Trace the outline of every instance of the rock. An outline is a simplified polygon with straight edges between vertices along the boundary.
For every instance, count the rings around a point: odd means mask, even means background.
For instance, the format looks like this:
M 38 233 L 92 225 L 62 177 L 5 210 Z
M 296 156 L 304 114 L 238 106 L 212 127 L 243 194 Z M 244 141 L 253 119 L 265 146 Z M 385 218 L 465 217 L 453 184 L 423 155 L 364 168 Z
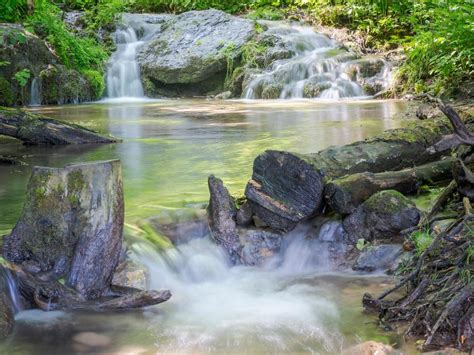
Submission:
M 220 100 L 226 100 L 232 97 L 232 92 L 230 91 L 226 91 L 224 92 L 223 92 L 215 96 L 215 99 Z
M 390 346 L 385 344 L 373 341 L 367 341 L 357 345 L 343 351 L 341 355 L 389 355 L 394 353 L 394 349 Z
M 190 11 L 176 16 L 167 22 L 155 36 L 139 50 L 137 57 L 141 70 L 142 76 L 151 82 L 155 88 L 170 92 L 176 94 L 184 93 L 205 94 L 223 85 L 229 60 L 233 60 L 239 56 L 241 46 L 247 42 L 254 34 L 254 26 L 251 21 L 235 17 L 218 10 L 207 10 L 203 11 Z
M 150 221 L 154 229 L 159 233 L 163 235 L 171 241 L 175 245 L 177 245 L 188 242 L 191 240 L 199 238 L 203 238 L 209 235 L 209 228 L 207 218 L 203 217 L 204 218 L 198 218 L 187 221 L 172 223 L 161 223 L 157 220 L 152 218 Z
M 73 341 L 77 343 L 85 345 L 88 347 L 105 347 L 111 344 L 112 342 L 111 338 L 107 336 L 99 334 L 92 332 L 82 332 L 77 334 L 73 337 Z
M 99 298 L 107 293 L 121 254 L 123 221 L 124 215 L 122 178 L 120 162 L 116 160 L 95 163 L 71 165 L 61 168 L 35 167 L 28 184 L 26 200 L 20 217 L 11 234 L 4 238 L 3 256 L 10 261 L 19 264 L 27 263 L 36 267 L 43 273 L 48 273 L 50 278 L 57 279 L 64 277 L 68 286 L 74 289 L 87 299 Z
M 323 91 L 330 88 L 331 84 L 330 79 L 331 81 L 330 75 L 326 74 L 316 74 L 308 79 L 305 83 L 303 90 L 303 96 L 306 98 L 315 98 L 319 96 Z
M 237 212 L 236 217 L 236 221 L 237 225 L 242 226 L 247 226 L 252 223 L 253 219 L 252 218 L 252 210 L 250 205 L 247 201 L 242 204 Z
M 133 260 L 127 259 L 118 265 L 113 275 L 112 284 L 118 286 L 129 287 L 144 290 L 148 289 L 150 275 L 146 267 Z
M 208 184 L 210 193 L 210 199 L 208 209 L 208 213 L 209 225 L 212 237 L 218 244 L 222 245 L 229 254 L 234 263 L 240 259 L 241 246 L 238 234 L 236 228 L 236 217 L 237 211 L 235 202 L 223 184 L 222 180 L 218 179 L 211 175 L 208 180 Z
M 15 320 L 14 319 L 14 314 L 7 292 L 6 285 L 2 285 L 2 287 L 0 290 L 0 339 L 4 339 L 12 332 Z
M 265 263 L 265 261 L 277 254 L 280 250 L 282 235 L 267 231 L 252 229 L 243 229 L 239 231 L 240 240 L 243 247 L 241 253 L 241 259 L 243 264 L 252 266 L 256 265 L 260 266 Z
M 348 235 L 349 239 L 355 244 L 359 238 L 367 241 L 378 240 L 389 240 L 398 236 L 400 231 L 417 225 L 420 218 L 420 212 L 413 203 L 397 191 L 391 190 L 385 190 L 377 193 L 373 195 L 356 209 L 355 212 L 344 219 L 343 226 Z
M 400 245 L 379 245 L 375 246 L 370 246 L 362 251 L 362 252 L 352 267 L 353 270 L 362 271 L 366 271 L 370 272 L 378 270 L 394 270 L 398 264 L 403 251 Z
M 73 69 L 67 69 L 56 55 L 42 39 L 27 31 L 21 25 L 0 23 L 0 58 L 8 64 L 0 66 L 0 105 L 8 106 L 17 105 L 26 105 L 31 103 L 31 87 L 35 78 L 40 89 L 40 99 L 42 104 L 60 104 L 94 100 L 99 99 L 102 93 L 94 79 L 90 74 L 82 74 Z M 25 87 L 21 87 L 15 79 L 15 74 L 23 70 L 27 70 L 29 74 Z

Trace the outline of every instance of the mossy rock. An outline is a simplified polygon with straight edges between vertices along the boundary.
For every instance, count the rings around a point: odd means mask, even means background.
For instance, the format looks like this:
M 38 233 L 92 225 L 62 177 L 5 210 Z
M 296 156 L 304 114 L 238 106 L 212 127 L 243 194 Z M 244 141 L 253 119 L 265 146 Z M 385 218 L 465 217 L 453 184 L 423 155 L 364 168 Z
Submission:
M 412 227 L 418 224 L 421 215 L 414 203 L 397 191 L 393 190 L 385 190 L 374 194 L 356 209 L 356 211 L 344 219 L 343 226 L 348 234 L 350 240 L 355 244 L 357 240 L 362 239 L 370 241 L 375 240 L 391 240 L 397 237 L 402 230 Z
M 1 77 L 0 78 L 0 105 L 6 106 L 10 106 L 14 104 L 14 98 L 13 91 L 11 85 L 5 78 Z

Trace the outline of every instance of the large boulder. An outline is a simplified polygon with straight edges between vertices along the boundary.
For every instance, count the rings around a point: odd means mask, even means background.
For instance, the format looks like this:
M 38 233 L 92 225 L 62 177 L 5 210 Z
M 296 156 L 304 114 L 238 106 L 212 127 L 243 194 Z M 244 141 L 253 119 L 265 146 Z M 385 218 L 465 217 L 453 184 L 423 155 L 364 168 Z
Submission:
M 399 245 L 393 244 L 383 244 L 385 245 L 371 246 L 366 249 L 361 253 L 352 267 L 354 270 L 361 271 L 370 271 L 368 272 L 379 270 L 383 271 L 388 270 L 390 271 L 395 269 L 397 267 L 403 252 L 403 248 Z
M 376 240 L 389 240 L 399 235 L 400 231 L 414 226 L 418 224 L 420 217 L 420 211 L 416 208 L 415 204 L 400 193 L 394 190 L 387 190 L 376 193 L 357 208 L 353 213 L 344 219 L 343 226 L 347 233 L 350 240 L 355 244 L 359 238 L 369 241 Z
M 226 74 L 228 63 L 238 57 L 240 48 L 254 35 L 254 24 L 249 20 L 238 18 L 217 10 L 207 10 L 205 11 L 192 11 L 181 14 L 172 18 L 155 34 L 153 39 L 144 45 L 140 50 L 137 57 L 145 84 L 145 90 L 156 91 L 151 94 L 164 93 L 169 95 L 194 94 L 202 94 L 222 88 Z

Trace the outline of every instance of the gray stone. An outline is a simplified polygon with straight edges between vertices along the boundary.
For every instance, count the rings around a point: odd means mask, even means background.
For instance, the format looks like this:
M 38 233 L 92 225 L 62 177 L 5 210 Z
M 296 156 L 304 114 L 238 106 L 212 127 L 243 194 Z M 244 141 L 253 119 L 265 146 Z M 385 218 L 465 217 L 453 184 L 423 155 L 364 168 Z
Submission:
M 369 241 L 376 240 L 389 240 L 399 235 L 400 231 L 414 226 L 418 224 L 420 217 L 420 212 L 413 203 L 397 191 L 391 190 L 385 190 L 377 193 L 373 195 L 356 209 L 355 212 L 344 219 L 343 226 L 348 235 L 350 240 L 355 244 L 359 238 Z
M 265 261 L 274 256 L 280 251 L 282 236 L 279 234 L 268 231 L 253 229 L 243 229 L 239 231 L 240 240 L 243 246 L 241 253 L 241 260 L 244 265 L 262 265 Z
M 137 56 L 141 69 L 142 75 L 157 86 L 180 84 L 193 84 L 207 82 L 217 76 L 222 85 L 226 72 L 228 61 L 238 56 L 240 48 L 254 35 L 254 26 L 251 21 L 235 17 L 218 10 L 208 10 L 204 11 L 191 11 L 176 16 L 169 20 L 153 38 L 141 48 Z M 200 86 L 193 85 L 196 89 Z M 179 91 L 178 87 L 174 88 Z
M 403 251 L 402 247 L 399 245 L 394 245 L 388 244 L 386 245 L 382 245 L 372 246 L 367 248 L 361 253 L 352 267 L 354 270 L 361 271 L 394 270 L 398 264 L 402 255 Z

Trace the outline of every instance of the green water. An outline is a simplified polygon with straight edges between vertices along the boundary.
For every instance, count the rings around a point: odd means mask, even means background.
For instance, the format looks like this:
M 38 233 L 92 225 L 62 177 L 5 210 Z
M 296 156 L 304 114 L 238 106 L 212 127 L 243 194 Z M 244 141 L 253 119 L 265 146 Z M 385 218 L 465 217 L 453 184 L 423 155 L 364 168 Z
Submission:
M 151 274 L 150 289 L 169 288 L 173 294 L 171 301 L 144 311 L 116 313 L 53 312 L 29 311 L 17 314 L 17 325 L 13 336 L 0 346 L 0 353 L 15 354 L 67 354 L 71 353 L 116 354 L 198 353 L 315 353 L 334 354 L 351 345 L 369 339 L 397 344 L 399 338 L 391 333 L 385 333 L 374 324 L 374 319 L 363 314 L 360 301 L 364 292 L 379 293 L 391 282 L 390 278 L 305 270 L 297 268 L 299 253 L 288 257 L 290 267 L 265 270 L 249 267 L 231 267 L 216 246 L 208 240 L 196 240 L 166 254 L 158 252 L 146 244 L 137 243 L 130 246 L 135 258 L 147 266 Z M 90 146 L 40 147 L 26 147 L 11 139 L 0 140 L 0 154 L 22 155 L 28 166 L 0 167 L 0 230 L 7 232 L 14 224 L 20 212 L 27 180 L 33 165 L 61 166 L 69 163 L 117 158 L 122 161 L 124 180 L 127 223 L 132 224 L 143 218 L 175 211 L 180 214 L 204 206 L 208 199 L 207 176 L 212 173 L 223 179 L 234 195 L 241 195 L 251 173 L 253 158 L 266 149 L 279 149 L 307 153 L 373 136 L 387 129 L 403 126 L 406 122 L 391 116 L 407 109 L 406 103 L 399 101 L 322 102 L 308 101 L 224 102 L 200 100 L 168 100 L 140 103 L 98 103 L 74 106 L 44 107 L 33 110 L 123 138 L 121 144 Z

